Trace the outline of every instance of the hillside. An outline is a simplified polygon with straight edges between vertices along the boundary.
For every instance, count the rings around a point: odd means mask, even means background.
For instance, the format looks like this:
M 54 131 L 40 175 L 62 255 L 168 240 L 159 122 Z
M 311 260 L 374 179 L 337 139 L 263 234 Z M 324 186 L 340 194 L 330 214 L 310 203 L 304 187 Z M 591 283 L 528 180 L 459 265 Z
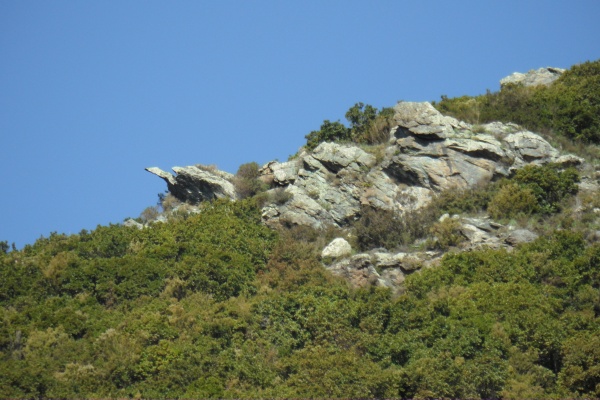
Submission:
M 566 70 L 546 69 L 537 74 L 511 76 L 499 92 L 427 103 L 402 102 L 381 110 L 359 102 L 347 111 L 348 125 L 325 120 L 319 129 L 308 134 L 306 146 L 287 162 L 246 163 L 233 175 L 205 165 L 173 168 L 175 175 L 156 168 L 147 169 L 166 181 L 169 194 L 161 194 L 158 206 L 145 209 L 140 218 L 71 235 L 54 234 L 18 251 L 3 241 L 0 253 L 0 297 L 2 317 L 0 341 L 0 397 L 130 397 L 161 398 L 370 397 L 553 398 L 600 397 L 600 207 L 597 165 L 600 124 L 600 60 Z

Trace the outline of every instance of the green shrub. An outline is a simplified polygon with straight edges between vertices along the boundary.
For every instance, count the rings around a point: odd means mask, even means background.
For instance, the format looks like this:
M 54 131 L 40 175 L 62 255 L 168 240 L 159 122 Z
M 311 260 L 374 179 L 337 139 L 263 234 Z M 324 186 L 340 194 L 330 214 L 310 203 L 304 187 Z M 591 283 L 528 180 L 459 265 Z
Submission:
M 446 213 L 450 214 L 477 213 L 485 210 L 488 204 L 498 189 L 497 184 L 493 184 L 477 185 L 473 187 L 461 188 L 454 188 L 445 190 L 440 193 L 433 199 L 431 207 L 438 209 L 441 214 Z
M 356 143 L 369 144 L 375 144 L 382 143 L 388 140 L 391 129 L 393 126 L 393 116 L 394 112 L 392 108 L 384 108 L 380 111 L 375 107 L 361 103 L 357 103 L 347 111 L 345 116 L 350 124 L 350 129 L 338 121 L 334 122 L 325 119 L 319 131 L 313 131 L 306 136 L 307 142 L 305 147 L 309 150 L 316 148 L 321 142 L 336 142 L 351 141 Z
M 560 166 L 553 164 L 542 166 L 528 165 L 517 171 L 514 177 L 514 181 L 518 184 L 531 190 L 535 196 L 540 210 L 545 213 L 552 213 L 558 211 L 560 207 L 560 202 L 566 197 L 576 193 L 578 189 L 579 175 L 577 171 L 573 168 L 568 168 L 561 171 Z
M 307 141 L 306 146 L 309 151 L 317 147 L 321 142 L 335 141 L 333 142 L 350 140 L 350 130 L 339 121 L 333 122 L 325 120 L 318 131 L 311 131 L 306 137 Z
M 381 247 L 391 250 L 414 243 L 418 239 L 424 238 L 429 234 L 429 230 L 432 225 L 440 216 L 439 210 L 432 206 L 428 206 L 416 211 L 402 215 L 393 211 L 377 209 L 367 206 L 365 206 L 361 209 L 360 216 L 354 224 L 357 238 L 357 244 L 361 250 L 366 250 Z
M 268 189 L 268 185 L 260 179 L 259 165 L 255 162 L 249 162 L 251 163 L 242 164 L 238 169 L 233 181 L 237 194 L 243 199 L 254 196 L 259 193 L 266 191 Z
M 550 87 L 542 86 L 528 87 L 518 84 L 504 85 L 499 92 L 488 92 L 484 95 L 472 97 L 466 96 L 451 99 L 442 95 L 441 101 L 432 103 L 440 112 L 474 124 L 496 121 L 517 123 L 532 131 L 545 132 L 551 131 L 574 140 L 590 143 L 600 143 L 600 60 L 576 65 L 566 71 Z
M 512 179 L 500 181 L 497 185 L 499 189 L 490 200 L 487 208 L 491 217 L 496 219 L 511 218 L 521 215 L 530 215 L 535 213 L 546 214 L 556 213 L 560 210 L 562 201 L 568 196 L 575 194 L 578 189 L 579 173 L 573 168 L 568 168 L 562 171 L 559 166 L 554 164 L 550 164 L 543 166 L 527 165 L 517 171 Z
M 489 203 L 488 207 L 488 211 L 491 217 L 495 219 L 502 219 L 515 217 L 521 215 L 529 215 L 535 212 L 539 209 L 537 200 L 532 190 L 521 186 L 515 183 L 508 183 L 502 187 Z
M 429 232 L 434 236 L 435 240 L 434 247 L 444 250 L 457 245 L 465 239 L 460 232 L 461 223 L 456 219 L 450 218 L 446 218 L 443 220 L 433 224 Z

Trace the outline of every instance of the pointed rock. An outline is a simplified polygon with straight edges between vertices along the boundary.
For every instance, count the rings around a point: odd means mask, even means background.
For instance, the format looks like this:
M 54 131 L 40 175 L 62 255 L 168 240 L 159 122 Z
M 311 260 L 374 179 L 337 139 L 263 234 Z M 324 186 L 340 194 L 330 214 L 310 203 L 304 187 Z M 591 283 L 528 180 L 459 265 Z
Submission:
M 190 166 L 186 167 L 173 167 L 173 171 L 177 174 L 175 176 L 156 167 L 146 168 L 147 171 L 156 175 L 165 180 L 167 184 L 169 192 L 180 201 L 186 202 L 194 204 L 199 202 L 221 198 L 237 199 L 237 194 L 234 186 L 230 180 L 234 176 L 222 171 L 215 170 L 211 171 L 197 166 Z

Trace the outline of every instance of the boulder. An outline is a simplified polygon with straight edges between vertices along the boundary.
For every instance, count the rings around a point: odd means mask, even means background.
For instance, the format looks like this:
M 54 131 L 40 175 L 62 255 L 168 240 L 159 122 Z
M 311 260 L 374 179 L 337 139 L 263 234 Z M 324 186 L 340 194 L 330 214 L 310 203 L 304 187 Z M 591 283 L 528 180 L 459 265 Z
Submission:
M 533 241 L 538 238 L 537 234 L 529 230 L 525 229 L 517 229 L 512 231 L 511 231 L 505 239 L 505 242 L 511 246 L 514 246 L 521 243 L 528 243 Z
M 416 252 L 408 253 L 402 252 L 398 253 L 378 252 L 373 253 L 374 264 L 377 269 L 384 270 L 394 269 L 399 270 L 404 274 L 408 274 L 420 269 L 424 266 L 429 264 L 431 260 L 439 254 L 430 250 L 425 252 Z
M 451 117 L 444 116 L 440 113 L 428 102 L 423 102 L 419 103 L 413 102 L 399 102 L 394 108 L 394 119 L 398 126 L 395 130 L 397 136 L 403 134 L 409 134 L 425 140 L 438 140 L 453 136 L 456 130 L 469 128 L 468 124 L 459 121 Z
M 375 165 L 375 157 L 367 153 L 361 149 L 355 146 L 349 146 L 326 142 L 318 145 L 313 152 L 312 157 L 317 160 L 331 172 L 336 173 L 343 169 L 348 167 L 355 171 L 360 170 L 361 167 L 365 168 L 369 168 Z
M 351 246 L 345 239 L 341 238 L 336 238 L 325 247 L 322 252 L 321 256 L 325 258 L 325 257 L 329 257 L 336 258 L 343 257 L 351 254 L 352 250 Z
M 299 168 L 299 163 L 295 160 L 282 163 L 276 161 L 272 161 L 266 164 L 259 170 L 261 179 L 265 182 L 270 183 L 274 182 L 280 185 L 287 185 L 292 183 L 297 179 Z
M 548 67 L 535 70 L 531 70 L 525 73 L 516 72 L 500 80 L 501 87 L 510 84 L 521 84 L 525 86 L 536 86 L 540 85 L 549 86 L 565 72 L 565 69 Z

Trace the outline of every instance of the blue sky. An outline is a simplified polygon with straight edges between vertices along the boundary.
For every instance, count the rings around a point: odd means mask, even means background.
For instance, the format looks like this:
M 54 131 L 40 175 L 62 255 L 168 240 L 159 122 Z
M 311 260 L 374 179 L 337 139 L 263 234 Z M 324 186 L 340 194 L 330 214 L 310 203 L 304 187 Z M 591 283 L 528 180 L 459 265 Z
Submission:
M 234 173 L 240 164 L 255 161 L 261 164 L 274 159 L 285 160 L 303 144 L 305 135 L 318 128 L 324 119 L 342 120 L 346 110 L 358 101 L 379 107 L 392 106 L 399 100 L 415 101 L 438 100 L 441 96 L 475 95 L 499 88 L 498 80 L 513 72 L 548 66 L 567 68 L 579 62 L 600 59 L 600 0 L 529 1 L 282 1 L 16 1 L 0 0 L 0 169 L 2 176 L 0 203 L 0 238 L 20 247 L 52 232 L 73 233 L 138 216 L 143 209 L 156 203 L 158 193 L 167 189 L 163 181 L 144 171 L 147 166 L 171 167 L 203 163 Z

